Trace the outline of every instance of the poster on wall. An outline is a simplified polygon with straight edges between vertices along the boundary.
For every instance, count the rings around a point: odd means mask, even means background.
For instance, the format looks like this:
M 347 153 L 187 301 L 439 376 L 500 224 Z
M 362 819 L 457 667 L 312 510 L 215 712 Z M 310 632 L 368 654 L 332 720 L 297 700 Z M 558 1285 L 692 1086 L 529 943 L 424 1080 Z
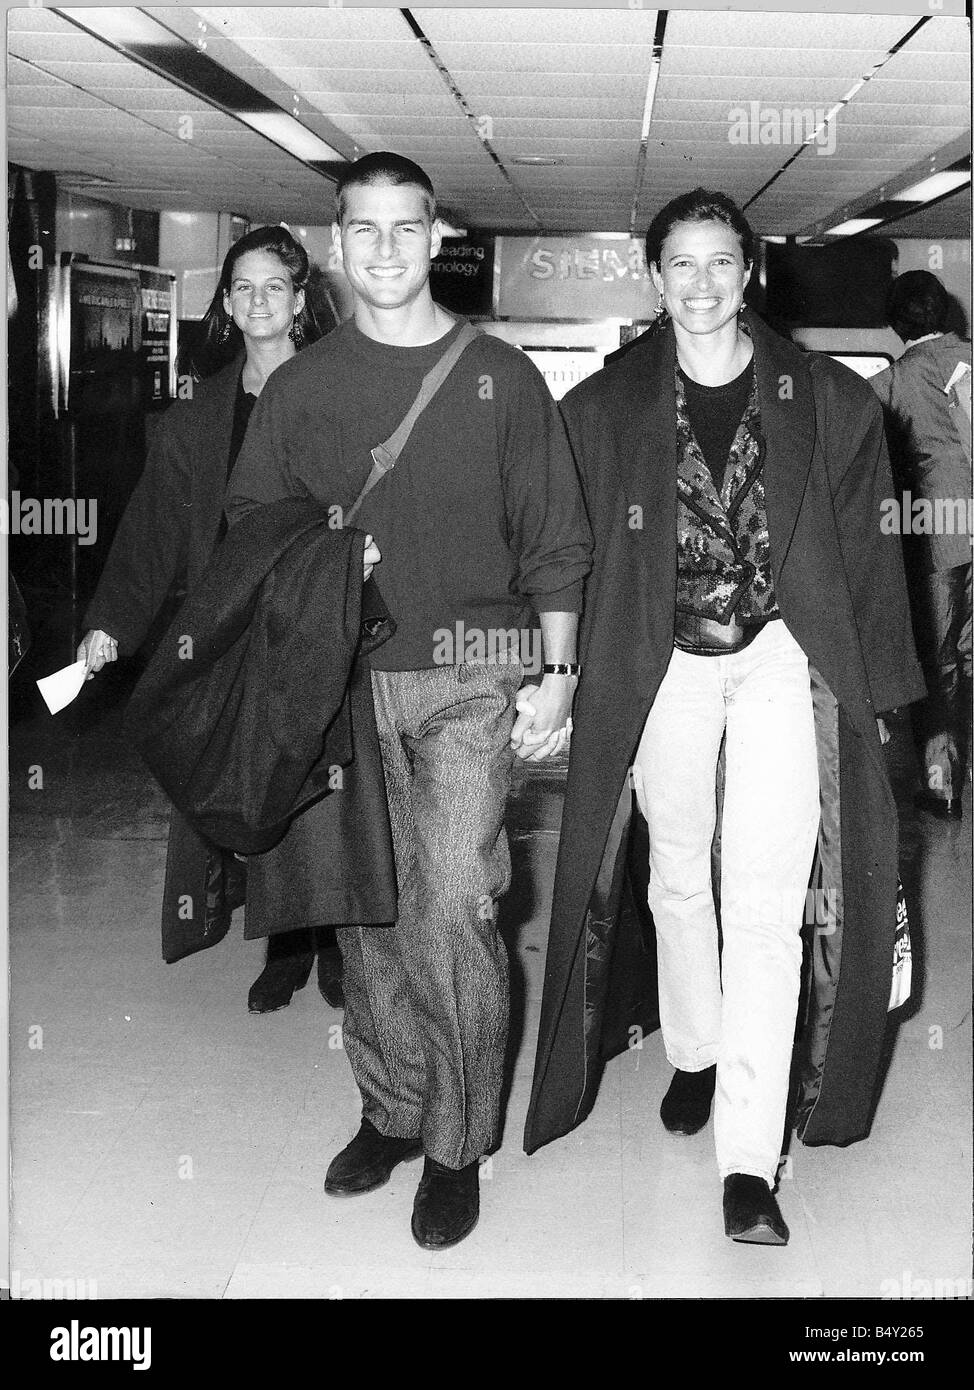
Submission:
M 171 330 L 174 292 L 174 277 L 169 273 L 140 267 L 141 295 L 141 340 L 144 369 L 143 379 L 145 404 L 148 410 L 163 408 L 173 399 L 172 340 Z
M 430 288 L 435 301 L 452 312 L 470 317 L 485 317 L 491 314 L 494 261 L 494 239 L 490 237 L 443 238 L 439 254 L 430 266 Z

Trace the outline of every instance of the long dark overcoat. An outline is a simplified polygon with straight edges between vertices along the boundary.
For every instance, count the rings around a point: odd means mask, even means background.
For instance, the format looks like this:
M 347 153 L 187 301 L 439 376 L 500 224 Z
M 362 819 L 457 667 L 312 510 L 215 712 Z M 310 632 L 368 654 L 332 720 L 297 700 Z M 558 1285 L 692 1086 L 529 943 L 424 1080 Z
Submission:
M 132 655 L 141 645 L 175 582 L 191 588 L 205 569 L 216 545 L 222 512 L 237 386 L 244 359 L 242 355 L 204 382 L 194 382 L 192 396 L 172 404 L 156 427 L 143 473 L 120 522 L 97 589 L 83 621 L 86 628 L 104 630 L 116 638 L 120 656 Z M 242 899 L 243 872 L 232 872 L 232 861 L 208 845 L 175 808 L 170 819 L 162 918 L 163 956 L 171 961 L 223 939 L 230 925 L 229 878 L 233 879 L 235 903 Z M 204 912 L 187 917 L 185 903 L 207 904 Z
M 868 1131 L 890 991 L 897 899 L 897 817 L 875 716 L 920 697 L 924 688 L 910 629 L 899 538 L 881 533 L 880 503 L 893 494 L 880 408 L 868 384 L 827 357 L 799 352 L 747 309 L 742 317 L 752 336 L 766 456 L 764 473 L 774 582 L 782 617 L 809 659 L 822 792 L 822 817 L 813 883 L 817 902 L 829 905 L 812 935 L 799 1054 L 798 1134 L 806 1144 L 851 1142 Z M 640 735 L 672 653 L 676 586 L 676 483 L 675 336 L 671 327 L 636 342 L 629 351 L 569 393 L 561 404 L 584 488 L 596 546 L 582 623 L 580 681 L 556 875 L 537 1056 L 524 1145 L 529 1153 L 583 1121 L 595 1100 L 604 1058 L 624 1045 L 634 1007 L 652 1008 L 635 976 L 650 963 L 633 907 L 631 837 L 646 830 L 633 806 L 628 774 Z
M 116 637 L 122 656 L 140 647 L 175 580 L 184 580 L 188 590 L 195 588 L 214 553 L 222 514 L 237 385 L 243 362 L 242 357 L 195 387 L 192 398 L 171 405 L 155 432 L 144 472 L 122 519 L 97 590 L 85 616 L 85 628 L 101 629 Z M 394 888 L 382 775 L 367 669 L 356 671 L 353 692 L 357 768 L 348 776 L 349 794 L 341 799 L 342 816 L 336 819 L 332 801 L 319 802 L 294 822 L 290 831 L 273 850 L 247 858 L 245 934 L 249 939 L 307 926 L 375 919 L 375 901 L 391 902 L 389 920 L 394 916 Z M 171 816 L 162 911 L 162 954 L 170 962 L 219 942 L 229 929 L 231 908 L 243 899 L 243 878 L 232 858 L 203 839 L 184 816 L 174 808 Z M 381 890 L 377 899 L 371 877 L 361 872 L 374 840 L 379 852 Z M 343 862 L 354 871 L 344 875 Z

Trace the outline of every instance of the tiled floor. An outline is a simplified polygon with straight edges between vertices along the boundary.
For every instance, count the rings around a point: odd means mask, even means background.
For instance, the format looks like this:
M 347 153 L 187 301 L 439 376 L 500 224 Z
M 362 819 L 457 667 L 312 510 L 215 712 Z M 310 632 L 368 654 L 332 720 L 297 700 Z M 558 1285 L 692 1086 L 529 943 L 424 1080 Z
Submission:
M 11 849 L 13 1268 L 21 1279 L 84 1279 L 100 1296 L 201 1298 L 541 1296 L 874 1297 L 919 1280 L 964 1281 L 970 1276 L 970 816 L 961 826 L 916 820 L 908 804 L 909 742 L 897 725 L 892 753 L 902 802 L 904 879 L 913 898 L 920 980 L 916 999 L 902 1015 L 871 1139 L 845 1149 L 794 1146 L 779 1198 L 793 1236 L 786 1250 L 734 1245 L 723 1237 L 711 1129 L 684 1140 L 663 1132 L 656 1112 L 669 1077 L 658 1034 L 608 1066 L 594 1113 L 579 1130 L 528 1158 L 520 1148 L 537 1023 L 560 805 L 560 779 L 551 773 L 521 782 L 510 815 L 517 887 L 505 902 L 502 919 L 516 965 L 515 1017 L 520 1034 L 502 1146 L 481 1171 L 482 1217 L 473 1235 L 437 1256 L 415 1246 L 408 1227 L 419 1164 L 402 1165 L 384 1189 L 359 1199 L 329 1199 L 321 1191 L 326 1162 L 358 1126 L 358 1096 L 340 1045 L 340 1019 L 309 985 L 286 1010 L 264 1017 L 248 1015 L 245 995 L 262 962 L 262 945 L 243 941 L 239 928 L 214 950 L 167 967 L 159 957 L 158 928 L 166 829 L 165 802 L 118 739 L 116 715 L 88 688 L 71 711 L 21 722 L 13 731 Z M 42 769 L 43 788 L 29 788 L 30 767 Z

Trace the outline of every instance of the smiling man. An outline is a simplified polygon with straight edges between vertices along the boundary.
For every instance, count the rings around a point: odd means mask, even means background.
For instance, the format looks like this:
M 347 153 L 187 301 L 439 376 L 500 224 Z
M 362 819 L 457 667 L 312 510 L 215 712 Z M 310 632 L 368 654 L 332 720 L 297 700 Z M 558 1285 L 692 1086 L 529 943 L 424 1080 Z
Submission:
M 384 1184 L 398 1163 L 425 1153 L 426 1163 L 414 1206 L 412 1234 L 427 1249 L 453 1245 L 473 1228 L 479 1212 L 478 1159 L 496 1144 L 508 1013 L 508 966 L 496 923 L 496 902 L 511 878 L 503 814 L 514 755 L 537 761 L 564 747 L 576 680 L 575 635 L 583 580 L 590 566 L 590 535 L 566 435 L 541 375 L 520 351 L 483 333 L 470 344 L 419 419 L 395 468 L 369 494 L 355 522 L 379 547 L 375 575 L 398 630 L 371 658 L 373 689 L 397 868 L 399 911 L 395 925 L 339 928 L 346 997 L 344 1045 L 363 1099 L 362 1128 L 329 1166 L 324 1188 L 334 1195 L 360 1194 Z M 370 451 L 396 431 L 428 374 L 461 332 L 462 324 L 430 298 L 429 269 L 442 241 L 432 185 L 422 168 L 396 154 L 376 153 L 351 164 L 338 184 L 334 244 L 354 294 L 354 316 L 267 384 L 227 493 L 230 520 L 257 504 L 308 494 L 326 507 L 349 508 L 370 472 Z M 460 650 L 444 665 L 442 630 L 471 633 L 525 629 L 532 609 L 540 616 L 546 665 L 540 686 L 514 711 L 523 671 L 516 650 L 482 662 L 466 661 Z

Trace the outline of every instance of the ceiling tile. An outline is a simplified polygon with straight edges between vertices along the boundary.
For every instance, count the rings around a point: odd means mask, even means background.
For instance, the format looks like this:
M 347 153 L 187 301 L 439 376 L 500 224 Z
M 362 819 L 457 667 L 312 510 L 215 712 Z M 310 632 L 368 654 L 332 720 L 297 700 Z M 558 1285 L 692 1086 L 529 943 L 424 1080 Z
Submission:
M 830 47 L 838 50 L 867 49 L 875 61 L 909 31 L 915 20 L 907 16 L 771 13 L 726 13 L 677 10 L 670 13 L 666 31 L 666 49 L 672 44 L 729 49 L 767 49 L 782 52 L 789 50 L 801 52 Z
M 549 227 L 627 228 L 657 12 L 626 7 L 561 9 L 427 6 L 412 13 L 449 69 L 470 111 L 493 122 L 482 131 L 509 167 L 512 189 L 397 8 L 321 4 L 305 6 L 154 7 L 153 15 L 189 40 L 208 35 L 211 54 L 272 99 L 286 102 L 294 91 L 321 113 L 320 131 L 335 128 L 364 149 L 397 148 L 429 169 L 443 203 L 463 225 L 533 228 L 519 193 Z M 640 224 L 667 198 L 699 182 L 746 201 L 771 181 L 750 211 L 769 230 L 794 230 L 871 190 L 969 126 L 969 36 L 966 21 L 939 16 L 922 23 L 908 44 L 855 92 L 836 120 L 836 151 L 828 156 L 785 139 L 780 145 L 731 144 L 732 109 L 751 102 L 814 114 L 842 100 L 918 21 L 910 16 L 672 10 L 670 14 L 641 191 Z M 38 167 L 113 174 L 121 189 L 157 182 L 192 192 L 132 196 L 135 205 L 232 209 L 260 219 L 327 222 L 332 184 L 251 131 L 40 8 L 23 8 L 9 14 L 9 158 Z M 540 168 L 513 165 L 514 156 L 549 153 L 564 162 Z M 193 140 L 180 142 L 178 116 L 194 115 Z
M 236 42 L 246 39 L 290 40 L 300 36 L 310 42 L 331 43 L 337 41 L 355 42 L 366 45 L 381 39 L 394 40 L 408 37 L 410 32 L 398 10 L 372 7 L 360 9 L 346 8 L 339 4 L 316 6 L 287 7 L 247 6 L 193 7 L 193 12 L 226 37 Z M 161 19 L 168 13 L 163 7 L 157 11 Z M 176 10 L 174 19 L 186 12 Z
M 652 47 L 601 44 L 588 46 L 583 53 L 576 47 L 562 43 L 483 44 L 463 42 L 448 44 L 438 49 L 439 55 L 463 88 L 463 73 L 499 71 L 518 73 L 560 74 L 572 80 L 577 72 L 612 74 L 647 74 Z
M 876 58 L 874 51 L 849 51 L 833 49 L 789 49 L 779 50 L 754 48 L 672 47 L 666 44 L 660 73 L 667 78 L 681 76 L 685 81 L 697 75 L 744 79 L 750 85 L 742 89 L 742 96 L 749 99 L 762 97 L 761 83 L 765 73 L 790 82 L 793 91 L 808 85 L 809 80 L 827 80 L 847 89 L 870 69 Z
M 513 9 L 452 7 L 411 10 L 424 33 L 439 50 L 444 44 L 462 42 L 499 43 L 562 42 L 582 46 L 613 44 L 631 44 L 652 45 L 657 21 L 656 11 L 638 8 L 619 10 L 601 8 L 597 10 L 544 8 Z

